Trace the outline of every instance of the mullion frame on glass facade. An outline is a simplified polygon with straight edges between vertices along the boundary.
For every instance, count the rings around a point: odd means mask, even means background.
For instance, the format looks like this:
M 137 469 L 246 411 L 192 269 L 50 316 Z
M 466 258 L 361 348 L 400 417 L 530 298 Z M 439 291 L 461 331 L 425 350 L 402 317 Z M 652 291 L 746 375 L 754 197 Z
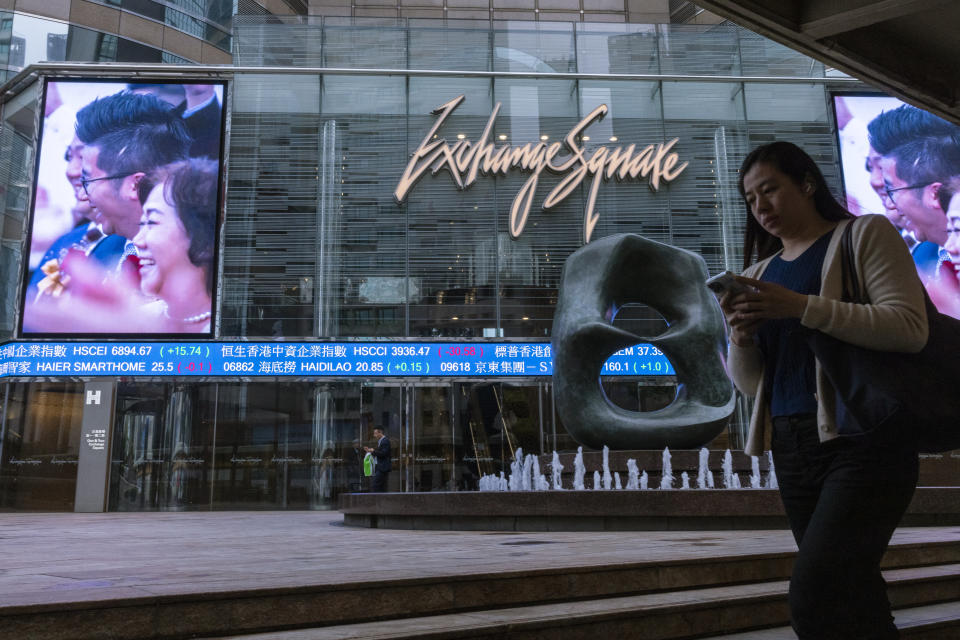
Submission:
M 322 113 L 326 121 L 335 123 L 342 145 L 340 149 L 342 165 L 341 217 L 340 282 L 334 293 L 342 306 L 338 326 L 340 336 L 402 336 L 407 334 L 406 314 L 411 300 L 420 295 L 419 286 L 410 280 L 406 210 L 395 203 L 392 194 L 394 177 L 383 166 L 401 166 L 407 153 L 407 81 L 402 75 L 390 76 L 331 76 L 323 78 Z
M 12 336 L 16 328 L 20 304 L 21 271 L 24 259 L 29 260 L 28 243 L 28 220 L 32 197 L 36 197 L 32 190 L 36 164 L 40 120 L 42 111 L 42 82 L 34 81 L 3 105 L 2 118 L 0 122 L 0 151 L 7 160 L 0 167 L 0 184 L 3 188 L 2 231 L 0 235 L 0 271 L 5 285 L 0 292 L 0 335 Z
M 514 236 L 511 227 L 517 222 L 510 214 L 524 187 L 535 180 L 535 172 L 512 168 L 505 177 L 497 177 L 498 259 L 498 293 L 500 326 L 505 337 L 547 337 L 552 320 L 550 310 L 555 302 L 560 266 L 571 248 L 582 242 L 583 186 L 578 187 L 568 198 L 549 210 L 543 210 L 544 200 L 561 179 L 547 170 L 541 170 L 529 207 L 529 213 L 520 235 Z M 504 105 L 500 115 L 508 143 L 516 147 L 539 144 L 548 145 L 561 141 L 581 118 L 579 96 L 575 80 L 497 78 L 495 82 L 495 99 Z M 560 155 L 565 157 L 570 151 L 563 149 Z

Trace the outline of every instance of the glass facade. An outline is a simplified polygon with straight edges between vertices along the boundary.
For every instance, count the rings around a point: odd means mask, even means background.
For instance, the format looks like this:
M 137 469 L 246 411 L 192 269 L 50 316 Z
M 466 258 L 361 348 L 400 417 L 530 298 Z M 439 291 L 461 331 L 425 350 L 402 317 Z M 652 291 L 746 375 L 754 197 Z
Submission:
M 820 64 L 734 27 L 699 28 L 644 25 L 509 23 L 487 28 L 453 28 L 426 21 L 364 21 L 329 18 L 321 25 L 261 25 L 237 28 L 237 64 L 365 69 L 364 74 L 322 73 L 307 75 L 237 73 L 234 89 L 221 334 L 226 337 L 433 336 L 542 338 L 549 336 L 557 285 L 565 258 L 583 243 L 582 222 L 586 193 L 582 188 L 547 213 L 538 208 L 550 186 L 542 186 L 522 236 L 510 238 L 508 216 L 512 201 L 528 176 L 519 172 L 479 180 L 466 191 L 458 191 L 447 172 L 425 176 L 399 207 L 392 193 L 408 159 L 434 122 L 433 109 L 462 93 L 467 98 L 446 121 L 442 134 L 477 141 L 496 103 L 502 104 L 494 130 L 499 139 L 516 145 L 540 139 L 558 140 L 598 103 L 609 105 L 608 115 L 589 129 L 593 146 L 613 140 L 641 145 L 678 138 L 675 149 L 689 165 L 678 181 L 655 192 L 643 183 L 610 181 L 601 186 L 596 206 L 601 215 L 593 237 L 631 231 L 702 254 L 711 272 L 740 263 L 737 230 L 744 214 L 735 191 L 737 165 L 749 147 L 779 136 L 804 145 L 825 168 L 829 181 L 839 182 L 834 136 L 827 114 L 827 84 Z M 437 74 L 374 73 L 371 69 L 437 69 Z M 644 78 L 596 78 L 592 74 L 645 74 Z M 573 75 L 560 79 L 548 77 L 556 71 Z
M 0 301 L 0 330 L 5 338 L 12 336 L 15 324 L 16 307 L 14 291 L 18 283 L 22 269 L 21 258 L 24 252 L 24 237 L 31 196 L 31 186 L 36 156 L 37 123 L 41 83 L 33 82 L 3 105 L 2 122 L 0 129 L 0 152 L 7 161 L 0 163 L 0 183 L 3 189 L 0 200 L 3 204 L 2 231 L 0 235 L 0 281 L 6 283 L 7 291 Z
M 82 409 L 82 384 L 71 382 L 24 382 L 4 385 L 3 396 L 5 411 L 3 418 L 3 436 L 0 442 L 0 510 L 73 511 L 80 443 L 80 421 Z
M 393 194 L 410 158 L 437 119 L 430 112 L 460 95 L 466 96 L 437 133 L 448 140 L 478 140 L 499 103 L 491 134 L 499 145 L 559 140 L 600 103 L 610 111 L 585 131 L 584 148 L 656 144 L 678 138 L 674 149 L 687 167 L 675 180 L 654 190 L 645 181 L 602 182 L 594 210 L 600 215 L 592 239 L 630 231 L 701 254 L 711 273 L 739 267 L 744 210 L 736 190 L 737 168 L 749 148 L 776 138 L 790 139 L 807 149 L 839 190 L 839 163 L 828 103 L 830 88 L 856 86 L 849 78 L 827 77 L 821 64 L 736 27 L 324 19 L 318 24 L 237 24 L 234 33 L 236 68 L 229 75 L 230 125 L 217 337 L 224 340 L 443 339 L 549 340 L 563 263 L 584 241 L 585 185 L 547 212 L 539 205 L 561 178 L 544 172 L 525 229 L 516 239 L 510 235 L 510 207 L 529 173 L 480 176 L 468 190 L 458 190 L 449 171 L 425 175 L 400 205 Z M 505 380 L 489 376 L 451 380 L 371 379 L 226 379 L 195 382 L 165 379 L 117 381 L 107 508 L 124 510 L 334 508 L 338 493 L 365 488 L 353 442 L 368 444 L 372 427 L 383 426 L 394 444 L 393 491 L 473 489 L 480 474 L 503 470 L 518 449 L 536 453 L 576 449 L 555 412 L 549 378 Z M 4 167 L 2 332 L 13 339 L 24 217 L 29 199 L 37 91 L 29 87 L 4 105 L 0 142 L 18 161 Z M 7 383 L 4 444 L 0 466 L 2 509 L 26 504 L 12 479 L 11 457 L 25 424 L 47 424 L 19 399 L 40 382 Z M 635 377 L 601 381 L 611 403 L 647 412 L 667 405 L 676 394 L 676 379 Z M 650 336 L 666 326 L 656 311 L 638 304 L 620 312 L 615 322 Z M 744 423 L 742 407 L 718 445 L 738 446 Z M 70 388 L 44 390 L 66 404 Z M 67 443 L 49 435 L 35 442 L 58 444 L 67 456 Z
M 234 0 L 89 0 L 100 4 L 118 8 L 156 21 L 174 27 L 178 30 L 204 40 L 226 51 L 231 50 L 231 32 L 234 13 Z
M 111 33 L 107 33 L 60 21 L 12 11 L 0 11 L 0 85 L 28 65 L 40 62 L 123 62 L 189 64 L 189 60 L 172 53 Z M 165 24 L 211 44 L 227 52 L 232 50 L 233 0 L 179 0 L 166 2 L 150 0 L 92 0 L 105 5 L 115 7 L 156 21 L 158 30 Z

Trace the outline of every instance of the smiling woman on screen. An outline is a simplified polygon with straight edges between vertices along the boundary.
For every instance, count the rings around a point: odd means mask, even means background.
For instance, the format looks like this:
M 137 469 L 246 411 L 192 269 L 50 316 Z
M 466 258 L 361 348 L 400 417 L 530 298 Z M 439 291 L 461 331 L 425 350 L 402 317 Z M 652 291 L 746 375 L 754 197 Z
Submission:
M 140 196 L 143 207 L 140 229 L 133 241 L 137 248 L 141 292 L 157 300 L 149 306 L 165 317 L 175 333 L 209 332 L 211 319 L 218 171 L 217 163 L 204 159 L 191 159 L 162 167 L 140 183 Z

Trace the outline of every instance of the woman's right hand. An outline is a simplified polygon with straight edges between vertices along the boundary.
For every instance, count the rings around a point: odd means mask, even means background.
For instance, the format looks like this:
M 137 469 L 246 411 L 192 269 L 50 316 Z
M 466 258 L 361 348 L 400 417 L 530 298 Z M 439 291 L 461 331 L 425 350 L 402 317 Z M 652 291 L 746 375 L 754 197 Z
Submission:
M 729 340 L 739 347 L 751 347 L 755 345 L 755 336 L 760 326 L 765 320 L 746 320 L 735 310 L 735 305 L 744 302 L 747 294 L 743 293 L 736 294 L 728 292 L 720 297 L 719 301 L 721 309 L 730 328 Z

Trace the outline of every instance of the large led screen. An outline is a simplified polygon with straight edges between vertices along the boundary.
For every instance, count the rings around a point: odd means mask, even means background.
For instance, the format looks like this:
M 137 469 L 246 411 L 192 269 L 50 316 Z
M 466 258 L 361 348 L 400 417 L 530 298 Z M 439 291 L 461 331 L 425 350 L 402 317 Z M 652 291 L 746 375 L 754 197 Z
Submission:
M 960 128 L 928 112 L 883 95 L 837 94 L 833 97 L 847 206 L 855 214 L 884 214 L 899 231 L 911 252 L 919 274 L 933 301 L 941 312 L 960 318 L 960 194 L 960 169 Z
M 24 280 L 20 329 L 23 336 L 103 336 L 122 335 L 173 336 L 192 334 L 212 336 L 219 212 L 221 207 L 222 142 L 224 126 L 224 83 L 156 83 L 47 79 L 45 86 L 29 237 L 29 259 Z

